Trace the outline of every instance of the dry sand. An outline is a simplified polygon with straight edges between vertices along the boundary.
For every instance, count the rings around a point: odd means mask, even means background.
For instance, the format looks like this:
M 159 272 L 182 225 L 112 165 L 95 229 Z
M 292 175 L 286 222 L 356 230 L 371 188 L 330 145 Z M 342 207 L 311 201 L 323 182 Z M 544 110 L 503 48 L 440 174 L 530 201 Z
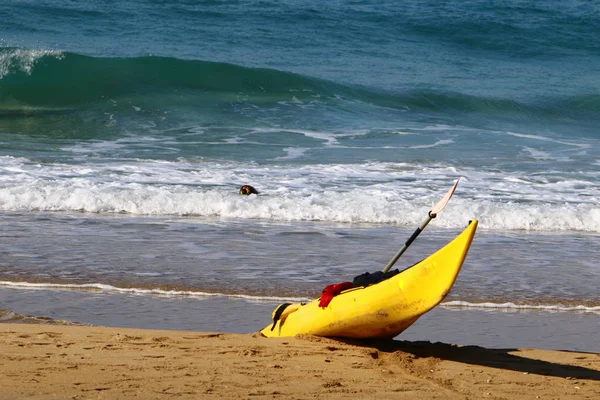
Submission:
M 249 335 L 34 324 L 0 324 L 0 399 L 90 398 L 119 399 L 139 398 L 148 399 L 187 398 L 196 399 L 504 399 L 600 399 L 600 354 L 526 349 L 490 349 L 472 346 L 458 346 L 441 343 L 395 341 L 367 343 L 352 343 L 310 336 L 268 340 L 258 334 Z

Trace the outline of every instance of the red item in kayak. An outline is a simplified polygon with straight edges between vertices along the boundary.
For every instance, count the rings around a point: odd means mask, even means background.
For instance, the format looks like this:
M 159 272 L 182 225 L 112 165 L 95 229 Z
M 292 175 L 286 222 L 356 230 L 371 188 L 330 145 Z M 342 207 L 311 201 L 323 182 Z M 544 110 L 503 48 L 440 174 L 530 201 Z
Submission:
M 343 283 L 334 284 L 326 286 L 322 292 L 320 299 L 319 307 L 326 308 L 332 299 L 337 295 L 343 291 L 354 287 L 353 282 L 341 282 Z

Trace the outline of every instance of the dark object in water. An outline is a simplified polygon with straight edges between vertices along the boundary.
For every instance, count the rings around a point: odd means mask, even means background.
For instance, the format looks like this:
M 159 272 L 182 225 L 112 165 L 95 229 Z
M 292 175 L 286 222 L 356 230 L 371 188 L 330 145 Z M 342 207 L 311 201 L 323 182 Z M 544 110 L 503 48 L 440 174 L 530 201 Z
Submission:
M 239 193 L 239 194 L 243 195 L 258 194 L 260 193 L 252 186 L 248 185 L 244 185 L 240 188 Z

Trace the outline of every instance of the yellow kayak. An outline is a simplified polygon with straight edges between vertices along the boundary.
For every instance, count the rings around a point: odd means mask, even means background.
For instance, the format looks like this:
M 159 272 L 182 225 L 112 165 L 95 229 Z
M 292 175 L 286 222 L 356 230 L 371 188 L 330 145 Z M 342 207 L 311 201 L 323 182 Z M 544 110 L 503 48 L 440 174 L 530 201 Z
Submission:
M 304 305 L 296 304 L 287 307 L 275 324 L 270 324 L 260 332 L 266 337 L 282 337 L 306 334 L 329 337 L 364 338 L 393 338 L 410 326 L 421 316 L 439 304 L 450 291 L 460 271 L 469 249 L 477 228 L 478 220 L 473 220 L 463 232 L 448 244 L 422 261 L 392 277 L 379 283 L 365 287 L 353 288 L 336 295 L 325 308 L 320 308 L 318 299 Z

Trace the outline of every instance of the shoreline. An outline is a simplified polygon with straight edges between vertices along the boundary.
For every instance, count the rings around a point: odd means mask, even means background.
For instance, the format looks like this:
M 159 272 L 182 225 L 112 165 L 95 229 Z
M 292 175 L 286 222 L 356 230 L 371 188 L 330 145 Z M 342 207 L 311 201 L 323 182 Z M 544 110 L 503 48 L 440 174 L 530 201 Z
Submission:
M 0 382 L 5 398 L 81 398 L 98 397 L 115 399 L 137 397 L 148 399 L 169 397 L 226 399 L 239 398 L 347 399 L 349 395 L 355 398 L 431 398 L 458 399 L 487 397 L 519 399 L 542 398 L 596 398 L 600 393 L 600 353 L 529 349 L 496 349 L 419 341 L 379 341 L 369 342 L 343 341 L 306 335 L 269 340 L 257 333 L 242 334 L 38 324 L 0 323 Z
M 2 304 L 0 311 L 0 322 L 15 322 L 52 323 L 145 329 L 205 332 L 209 331 L 244 334 L 256 332 L 272 323 L 271 314 L 279 302 L 253 302 L 224 298 L 197 299 L 193 298 L 165 298 L 161 297 L 43 290 L 27 291 L 0 288 L 0 297 Z M 442 342 L 463 345 L 474 345 L 490 348 L 532 348 L 581 352 L 600 352 L 598 326 L 598 315 L 593 313 L 520 310 L 449 308 L 438 306 L 421 317 L 418 321 L 396 338 L 400 340 Z

